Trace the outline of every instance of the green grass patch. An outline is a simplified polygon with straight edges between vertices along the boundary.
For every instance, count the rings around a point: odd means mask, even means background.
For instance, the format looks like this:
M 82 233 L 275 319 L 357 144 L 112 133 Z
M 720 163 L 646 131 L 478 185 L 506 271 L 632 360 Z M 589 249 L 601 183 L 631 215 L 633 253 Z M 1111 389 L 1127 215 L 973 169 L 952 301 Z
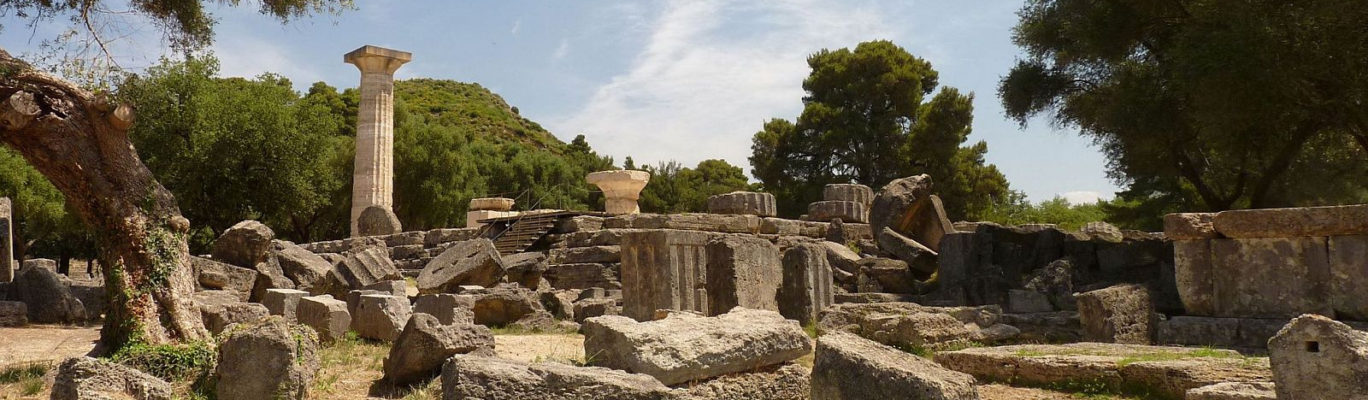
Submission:
M 134 368 L 170 382 L 199 382 L 210 376 L 217 363 L 217 351 L 214 345 L 208 342 L 194 342 L 177 345 L 157 345 L 135 344 L 126 346 L 109 358 L 111 361 Z
M 9 366 L 0 370 L 0 384 L 7 384 L 16 383 L 33 378 L 40 378 L 53 368 L 52 364 L 47 362 L 34 362 Z
M 803 330 L 809 337 L 813 339 L 817 339 L 822 333 L 820 329 L 816 323 L 809 323 L 802 326 Z
M 530 329 L 522 326 L 512 324 L 500 327 L 492 327 L 491 330 L 494 335 L 529 335 L 552 334 L 573 334 L 577 333 L 574 329 L 558 326 L 547 329 L 534 328 Z

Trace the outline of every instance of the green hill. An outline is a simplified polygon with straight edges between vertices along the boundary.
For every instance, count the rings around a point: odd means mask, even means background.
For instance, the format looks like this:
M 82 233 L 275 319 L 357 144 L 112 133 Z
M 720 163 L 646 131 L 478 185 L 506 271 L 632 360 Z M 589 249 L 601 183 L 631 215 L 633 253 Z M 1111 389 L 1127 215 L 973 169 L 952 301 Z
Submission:
M 555 154 L 563 155 L 567 145 L 537 123 L 519 115 L 517 108 L 509 105 L 502 97 L 475 83 L 466 83 L 456 81 L 421 78 L 395 82 L 395 97 L 411 113 L 423 113 L 433 122 L 443 125 L 457 127 L 476 133 L 496 143 L 515 142 L 550 151 Z

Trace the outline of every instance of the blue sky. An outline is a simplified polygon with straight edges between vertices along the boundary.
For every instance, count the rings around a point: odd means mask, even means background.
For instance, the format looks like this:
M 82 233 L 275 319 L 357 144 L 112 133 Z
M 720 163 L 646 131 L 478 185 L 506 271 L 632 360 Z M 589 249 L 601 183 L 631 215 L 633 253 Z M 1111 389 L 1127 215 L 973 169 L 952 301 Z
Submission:
M 1118 189 L 1105 176 L 1105 159 L 1087 140 L 1037 120 L 1024 129 L 1004 117 L 994 88 L 1022 52 L 1009 41 L 1021 0 L 934 1 L 894 0 L 819 1 L 815 0 L 554 1 L 356 0 L 358 9 L 335 16 L 318 16 L 282 25 L 248 7 L 213 11 L 219 20 L 214 48 L 225 76 L 253 76 L 265 72 L 282 73 L 302 89 L 319 79 L 337 87 L 355 87 L 360 80 L 356 68 L 342 62 L 342 55 L 366 43 L 414 53 L 414 61 L 399 70 L 398 78 L 427 77 L 481 83 L 565 141 L 583 132 L 595 149 L 620 161 L 630 154 L 639 164 L 675 160 L 690 166 L 704 159 L 721 158 L 748 170 L 749 140 L 768 118 L 794 118 L 801 112 L 802 82 L 808 71 L 804 58 L 822 48 L 852 47 L 862 41 L 887 38 L 932 63 L 941 75 L 940 83 L 976 94 L 973 140 L 988 141 L 987 160 L 1002 169 L 1013 186 L 1037 202 L 1060 195 L 1077 201 L 1109 197 Z M 135 69 L 153 64 L 163 51 L 158 32 L 147 26 L 115 42 L 111 48 L 122 66 Z M 30 28 L 12 17 L 1 18 L 0 46 L 17 55 L 40 50 L 37 44 L 66 28 L 61 23 Z

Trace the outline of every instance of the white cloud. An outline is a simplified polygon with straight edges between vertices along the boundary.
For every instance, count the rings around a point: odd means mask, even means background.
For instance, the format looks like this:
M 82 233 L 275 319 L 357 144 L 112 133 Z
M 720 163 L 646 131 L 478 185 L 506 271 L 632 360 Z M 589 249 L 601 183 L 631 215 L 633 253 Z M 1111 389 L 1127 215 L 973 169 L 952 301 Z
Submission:
M 551 56 L 553 62 L 559 61 L 565 58 L 569 53 L 569 44 L 568 39 L 562 39 L 557 47 Z
M 510 32 L 512 36 L 517 36 L 520 30 L 521 24 L 521 19 L 517 19 L 519 20 L 515 20 L 513 24 Z
M 316 60 L 304 60 L 300 62 L 290 57 L 297 54 L 271 42 L 244 35 L 237 35 L 233 39 L 216 41 L 212 48 L 220 63 L 220 76 L 252 78 L 266 72 L 276 73 L 289 78 L 298 87 L 306 87 L 313 82 L 323 80 L 323 75 L 312 66 L 318 65 Z
M 1097 203 L 1099 201 L 1111 196 L 1105 196 L 1101 193 L 1096 191 L 1071 191 L 1057 194 L 1058 197 L 1062 197 L 1070 203 L 1076 205 Z
M 670 1 L 649 29 L 649 39 L 628 70 L 598 88 L 583 107 L 571 115 L 551 121 L 550 125 L 563 137 L 584 133 L 595 148 L 620 160 L 629 155 L 639 162 L 651 163 L 674 159 L 690 166 L 704 159 L 721 158 L 747 169 L 751 136 L 771 117 L 793 118 L 801 109 L 801 83 L 809 71 L 805 57 L 822 48 L 850 47 L 862 41 L 892 36 L 893 31 L 877 12 L 847 4 L 835 5 L 815 0 L 792 0 L 757 2 L 733 0 Z

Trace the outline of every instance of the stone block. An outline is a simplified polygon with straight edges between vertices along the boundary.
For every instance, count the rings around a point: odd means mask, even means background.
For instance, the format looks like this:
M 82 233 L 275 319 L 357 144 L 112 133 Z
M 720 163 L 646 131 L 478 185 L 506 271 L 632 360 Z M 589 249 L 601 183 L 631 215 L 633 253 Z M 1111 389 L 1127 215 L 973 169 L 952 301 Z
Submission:
M 23 260 L 20 266 L 21 269 L 31 267 L 44 269 L 55 273 L 58 269 L 57 261 L 52 259 L 42 258 L 33 258 L 29 259 Z
M 851 201 L 820 201 L 809 204 L 806 221 L 830 222 L 836 219 L 858 223 L 864 223 L 868 221 L 868 210 L 864 204 Z
M 762 218 L 754 215 L 728 215 L 701 213 L 683 213 L 681 214 L 645 214 L 623 215 L 604 219 L 604 228 L 615 229 L 631 228 L 636 229 L 665 229 L 701 231 L 724 233 L 759 233 Z
M 468 211 L 466 215 L 466 228 L 480 228 L 486 223 L 482 222 L 490 219 L 516 217 L 521 213 L 514 211 L 500 211 L 478 210 L 476 211 Z
M 350 329 L 351 323 L 351 316 L 345 301 L 335 299 L 327 294 L 322 296 L 306 297 L 300 299 L 296 311 L 296 317 L 299 323 L 312 328 L 317 332 L 321 341 L 326 342 L 332 342 L 345 338 L 346 334 Z
M 777 215 L 775 198 L 772 194 L 766 193 L 736 191 L 723 194 L 715 195 L 708 198 L 707 206 L 710 213 L 721 214 L 755 215 L 763 217 L 771 217 Z
M 1055 311 L 1053 306 L 1048 296 L 1042 293 L 1032 290 L 1027 290 L 1013 289 L 1008 291 L 1008 312 L 1015 313 L 1038 313 Z
M 492 355 L 495 347 L 495 339 L 488 327 L 470 324 L 442 324 L 436 317 L 418 312 L 410 318 L 383 363 L 384 380 L 397 385 L 410 385 L 439 374 L 443 363 L 448 359 L 458 354 L 478 353 Z
M 820 337 L 817 344 L 812 375 L 811 400 L 901 399 L 975 400 L 979 398 L 975 386 L 976 380 L 970 375 L 946 369 L 930 360 L 849 334 L 833 333 Z
M 657 309 L 683 310 L 707 312 L 706 282 L 707 244 L 718 235 L 705 232 L 674 230 L 643 230 L 623 234 L 621 280 L 623 295 L 623 315 L 641 321 L 652 320 Z
M 857 262 L 858 272 L 856 279 L 857 289 L 862 293 L 882 293 L 905 294 L 915 293 L 918 281 L 905 261 L 876 257 L 868 257 Z
M 363 209 L 357 219 L 356 224 L 357 229 L 354 236 L 370 236 L 389 235 L 402 232 L 402 225 L 397 216 L 388 206 L 378 205 L 372 205 Z
M 812 349 L 809 339 L 797 323 L 785 319 L 775 312 L 737 308 L 728 313 L 713 317 L 702 317 L 687 313 L 672 313 L 664 319 L 648 322 L 637 322 L 627 317 L 607 316 L 587 319 L 582 327 L 585 337 L 585 354 L 594 354 L 590 364 L 650 375 L 669 385 L 745 371 L 793 360 L 806 354 Z
M 246 301 L 250 298 L 257 280 L 258 272 L 253 269 L 239 267 L 205 258 L 191 256 L 191 266 L 194 271 L 197 281 L 200 287 L 211 290 L 226 290 L 238 293 L 241 301 Z
M 218 399 L 305 399 L 321 365 L 316 333 L 311 329 L 300 325 L 289 323 L 278 317 L 270 317 L 253 323 L 242 324 L 226 332 L 219 346 L 218 364 L 216 370 L 216 394 Z
M 389 342 L 395 340 L 411 315 L 411 306 L 407 298 L 387 295 L 362 295 L 352 319 L 352 330 L 356 331 L 359 337 Z
M 474 297 L 467 295 L 443 294 L 420 295 L 415 303 L 412 312 L 431 315 L 435 317 L 443 324 L 474 324 L 474 319 L 473 309 L 475 304 Z
M 295 283 L 297 289 L 312 292 L 315 287 L 325 284 L 324 280 L 333 267 L 331 263 L 316 254 L 290 242 L 276 240 L 278 241 L 273 241 L 272 252 L 279 264 L 285 276 Z
M 876 235 L 880 249 L 907 263 L 910 268 L 925 275 L 933 273 L 938 269 L 938 255 L 935 251 L 916 241 L 896 232 L 890 228 L 886 228 Z
M 1173 213 L 1164 216 L 1164 232 L 1166 237 L 1172 240 L 1198 240 L 1219 238 L 1220 234 L 1216 232 L 1212 222 L 1216 213 Z
M 407 282 L 403 280 L 385 280 L 361 287 L 360 290 L 371 290 L 394 296 L 405 297 L 407 289 Z
M 786 363 L 743 373 L 723 376 L 703 382 L 698 382 L 675 390 L 681 398 L 702 400 L 707 399 L 785 400 L 808 400 L 810 396 L 810 368 L 793 363 Z
M 815 238 L 820 238 L 826 235 L 829 223 L 818 221 L 807 221 L 768 217 L 760 219 L 759 233 L 764 234 L 791 236 L 801 236 Z
M 1213 225 L 1216 231 L 1228 238 L 1260 238 L 1315 237 L 1357 235 L 1368 234 L 1368 204 L 1355 205 L 1318 207 L 1234 210 L 1220 212 L 1213 219 Z
M 481 211 L 485 210 L 492 211 L 510 211 L 515 203 L 515 199 L 505 198 L 494 198 L 475 198 L 471 199 L 468 205 L 468 211 Z
M 21 327 L 27 325 L 28 321 L 27 313 L 28 313 L 26 304 L 18 301 L 0 301 L 0 327 Z
M 1153 340 L 1157 322 L 1154 309 L 1148 290 L 1143 285 L 1126 284 L 1087 292 L 1076 295 L 1080 319 L 1083 329 L 1085 340 L 1093 342 L 1132 344 L 1150 344 Z
M 397 247 L 418 245 L 422 245 L 425 243 L 426 233 L 425 231 L 411 231 L 407 232 L 399 232 L 381 237 L 386 247 Z
M 826 249 L 818 244 L 806 243 L 788 249 L 783 256 L 783 282 L 778 294 L 779 312 L 787 318 L 796 320 L 803 324 L 817 321 L 821 311 L 834 302 L 832 287 L 833 281 L 830 267 L 827 262 Z
M 908 302 L 883 302 L 885 303 L 839 304 L 827 308 L 822 314 L 817 326 L 824 332 L 846 331 L 884 344 L 905 348 L 932 348 L 943 344 L 975 342 L 989 344 L 1013 337 L 1019 332 L 1012 327 L 998 323 L 1002 313 L 999 306 L 965 307 L 930 307 Z
M 265 262 L 275 233 L 267 226 L 257 221 L 251 220 L 244 220 L 224 231 L 212 244 L 212 254 L 214 259 L 233 265 L 246 268 L 254 268 L 258 263 Z
M 556 232 L 561 233 L 565 233 L 600 230 L 604 228 L 604 217 L 581 215 L 568 218 L 562 218 L 560 224 L 556 227 Z
M 287 322 L 295 322 L 297 319 L 297 308 L 301 299 L 309 295 L 307 292 L 291 289 L 268 289 L 260 302 L 269 310 L 271 315 L 282 316 Z
M 483 325 L 497 327 L 507 326 L 527 316 L 544 310 L 536 293 L 525 288 L 514 286 L 503 286 L 486 289 L 470 294 L 475 299 L 472 308 L 474 323 Z
M 427 249 L 421 244 L 415 244 L 411 245 L 405 245 L 389 247 L 388 249 L 391 260 L 406 260 L 420 258 L 427 255 Z
M 862 204 L 867 208 L 872 205 L 874 197 L 874 192 L 869 186 L 858 184 L 826 184 L 823 189 L 823 195 L 822 200 L 827 201 L 848 201 Z
M 1337 319 L 1347 320 L 1368 321 L 1368 294 L 1364 294 L 1364 288 L 1368 286 L 1368 235 L 1357 235 L 1353 236 L 1333 236 L 1328 238 L 1330 266 L 1329 292 L 1328 299 Z
M 1277 400 L 1275 385 L 1271 382 L 1223 382 L 1188 390 L 1183 400 Z
M 576 322 L 581 323 L 590 318 L 608 315 L 619 315 L 622 308 L 618 306 L 617 300 L 608 298 L 591 298 L 577 301 L 573 303 L 573 317 Z
M 386 249 L 378 247 L 370 247 L 359 251 L 355 251 L 348 255 L 343 262 L 335 266 L 334 271 L 346 289 L 357 289 L 383 281 L 403 279 L 401 275 L 390 258 Z
M 548 269 L 547 258 L 545 254 L 540 252 L 528 252 L 507 255 L 502 257 L 502 262 L 505 267 L 506 280 L 531 289 L 538 289 L 541 283 L 544 272 Z
M 199 304 L 201 317 L 207 330 L 216 335 L 222 332 L 230 325 L 240 323 L 252 323 L 270 316 L 269 311 L 266 307 L 258 303 L 232 303 L 228 304 Z
M 1179 295 L 1184 307 L 1186 314 L 1198 316 L 1216 316 L 1218 311 L 1215 297 L 1216 291 L 1214 284 L 1215 278 L 1211 244 L 1211 240 L 1176 240 L 1173 242 L 1174 250 L 1175 280 Z
M 454 292 L 458 286 L 469 285 L 492 286 L 503 278 L 505 270 L 500 254 L 489 239 L 481 238 L 454 244 L 446 249 L 443 253 L 429 262 L 417 279 L 418 291 L 425 294 Z
M 706 248 L 707 259 L 705 288 L 708 306 L 707 315 L 718 315 L 726 313 L 735 307 L 763 310 L 778 311 L 776 295 L 783 280 L 783 266 L 778 247 L 767 240 L 752 236 L 729 235 L 709 241 Z
M 89 357 L 74 357 L 63 361 L 56 372 L 50 398 L 52 400 L 120 399 L 155 400 L 171 400 L 173 396 L 172 385 L 156 377 L 125 365 Z
M 1224 347 L 1235 347 L 1240 324 L 1240 320 L 1235 318 L 1219 318 L 1188 316 L 1172 316 L 1167 320 L 1158 322 L 1156 343 L 1167 345 L 1182 345 Z
M 85 305 L 75 296 L 57 273 L 47 269 L 30 265 L 19 270 L 11 287 L 10 298 L 26 303 L 29 323 L 64 324 L 80 324 L 86 320 Z
M 423 243 L 426 248 L 435 248 L 443 244 L 460 241 L 469 240 L 475 238 L 478 233 L 479 229 L 465 228 L 445 228 L 429 230 L 425 233 Z
M 250 301 L 261 302 L 268 289 L 295 289 L 296 287 L 293 281 L 284 275 L 283 269 L 275 257 L 268 257 L 267 260 L 257 264 L 254 268 L 257 272 L 256 279 L 249 298 Z
M 553 288 L 562 290 L 571 289 L 587 289 L 591 288 L 620 289 L 621 285 L 614 271 L 609 265 L 597 263 L 585 263 L 581 264 L 563 264 L 551 265 L 543 275 Z
M 621 261 L 620 246 L 591 246 L 589 247 L 568 248 L 560 249 L 552 249 L 549 253 L 549 262 L 553 264 L 607 263 L 616 263 Z
M 1258 318 L 1290 318 L 1303 313 L 1334 314 L 1329 302 L 1330 270 L 1326 238 L 1291 238 L 1212 239 L 1213 284 L 1216 309 L 1219 316 Z
M 1368 392 L 1368 332 L 1357 331 L 1344 324 L 1319 315 L 1303 315 L 1293 320 L 1268 342 L 1270 360 L 1278 399 L 1362 399 Z
M 631 373 L 600 367 L 581 367 L 554 362 L 532 363 L 473 355 L 458 355 L 447 361 L 442 370 L 442 399 L 447 400 L 480 399 L 559 400 L 590 400 L 603 399 L 626 400 L 663 400 L 676 398 L 670 389 L 648 375 Z

